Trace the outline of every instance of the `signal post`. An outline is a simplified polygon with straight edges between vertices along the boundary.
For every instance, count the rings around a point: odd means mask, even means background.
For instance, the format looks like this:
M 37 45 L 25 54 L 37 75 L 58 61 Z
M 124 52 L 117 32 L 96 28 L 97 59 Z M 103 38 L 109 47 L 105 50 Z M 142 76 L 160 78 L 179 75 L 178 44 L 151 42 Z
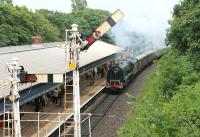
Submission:
M 21 137 L 21 131 L 20 118 L 19 101 L 20 95 L 19 97 L 18 88 L 18 83 L 20 82 L 17 75 L 18 75 L 21 68 L 21 67 L 18 66 L 18 60 L 17 58 L 13 58 L 12 60 L 13 62 L 8 64 L 8 71 L 10 74 L 11 89 L 11 93 L 9 97 L 9 98 L 12 103 L 12 113 L 10 114 L 13 114 L 14 128 L 14 137 Z M 9 118 L 9 114 L 8 112 L 8 116 Z M 9 124 L 9 121 L 8 122 Z
M 74 24 L 71 25 L 72 29 L 70 30 L 71 34 L 71 37 L 70 35 L 71 41 L 69 51 L 70 60 L 69 64 L 69 68 L 73 71 L 73 99 L 74 119 L 74 137 L 81 137 L 81 125 L 80 108 L 80 92 L 79 73 L 78 69 L 79 65 L 79 57 L 80 49 L 78 41 L 79 37 L 78 30 L 78 25 Z

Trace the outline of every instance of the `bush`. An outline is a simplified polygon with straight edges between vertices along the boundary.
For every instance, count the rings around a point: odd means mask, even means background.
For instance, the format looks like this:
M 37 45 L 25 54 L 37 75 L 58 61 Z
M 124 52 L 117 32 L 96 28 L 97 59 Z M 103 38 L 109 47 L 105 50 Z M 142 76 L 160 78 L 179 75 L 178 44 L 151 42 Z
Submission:
M 158 68 L 156 72 L 149 77 L 142 92 L 137 99 L 133 106 L 134 112 L 131 112 L 129 115 L 128 121 L 124 127 L 120 128 L 118 132 L 120 136 L 127 137 L 146 137 L 150 136 L 157 137 L 163 137 L 167 136 L 174 137 L 188 137 L 200 136 L 200 99 L 200 78 L 198 73 L 194 71 L 193 66 L 187 59 L 187 57 L 182 55 L 180 56 L 176 53 L 171 51 L 159 61 L 157 63 Z
M 157 137 L 200 137 L 200 73 L 200 40 L 199 42 L 200 34 L 200 0 L 183 0 L 180 4 L 176 5 L 174 9 L 173 18 L 170 22 L 171 27 L 168 31 L 167 36 L 167 43 L 171 45 L 172 50 L 157 63 L 158 68 L 156 73 L 150 77 L 144 88 L 135 105 L 134 111 L 130 115 L 127 123 L 124 127 L 119 130 L 119 135 L 126 137 L 146 137 L 150 136 Z
M 192 76 L 191 75 L 194 71 L 194 67 L 192 63 L 189 62 L 186 56 L 178 54 L 177 52 L 171 51 L 158 63 L 158 71 L 160 76 L 159 79 L 159 88 L 160 90 L 167 99 L 170 99 L 175 93 L 175 92 L 178 88 L 178 86 L 182 84 L 183 80 L 185 81 L 193 78 L 187 78 Z
M 184 55 L 185 54 L 187 54 L 189 57 L 191 61 L 195 66 L 195 69 L 200 71 L 200 40 L 199 42 L 200 34 L 200 1 L 198 0 L 183 0 L 182 2 L 174 7 L 173 19 L 170 22 L 171 27 L 170 28 L 168 31 L 167 38 L 167 43 L 171 45 L 174 49 L 178 49 L 179 52 Z
M 10 4 L 4 4 L 0 3 L 0 19 L 1 17 L 0 24 L 0 32 L 1 30 L 0 39 L 0 46 L 15 45 L 19 45 L 31 43 L 32 39 L 32 37 L 39 33 L 41 34 L 44 42 L 58 41 L 59 40 L 58 35 L 59 35 L 59 31 L 47 20 L 41 15 L 28 10 L 26 7 L 22 7 L 14 6 Z

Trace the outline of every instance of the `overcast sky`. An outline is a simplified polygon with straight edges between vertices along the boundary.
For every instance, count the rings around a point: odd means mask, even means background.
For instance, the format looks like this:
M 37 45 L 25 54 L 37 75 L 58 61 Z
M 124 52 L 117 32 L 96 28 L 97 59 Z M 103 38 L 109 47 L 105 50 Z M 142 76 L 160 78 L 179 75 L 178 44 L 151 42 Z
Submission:
M 171 17 L 171 11 L 173 10 L 173 6 L 179 2 L 181 0 L 87 0 L 89 8 L 102 9 L 108 10 L 113 13 L 116 9 L 120 9 L 124 12 L 125 16 L 124 21 L 126 22 L 124 27 L 127 29 L 133 30 L 137 32 L 152 33 L 162 36 L 164 41 L 164 39 L 165 31 L 168 26 L 168 21 Z M 71 0 L 13 0 L 15 5 L 24 5 L 31 9 L 35 10 L 36 9 L 47 9 L 60 11 L 65 12 L 70 12 L 71 10 Z
M 152 31 L 152 29 L 156 31 L 159 29 L 153 29 L 156 27 L 160 28 L 164 31 L 167 26 L 167 22 L 168 20 L 171 16 L 170 12 L 172 11 L 174 5 L 180 1 L 178 0 L 87 0 L 89 9 L 90 8 L 95 8 L 108 10 L 112 12 L 119 8 L 120 9 L 126 14 L 125 19 L 128 23 L 129 25 L 135 29 L 146 30 Z M 70 12 L 71 10 L 71 0 L 13 0 L 15 4 L 20 5 L 24 5 L 31 9 L 35 10 L 36 9 L 45 9 L 56 10 L 64 12 Z

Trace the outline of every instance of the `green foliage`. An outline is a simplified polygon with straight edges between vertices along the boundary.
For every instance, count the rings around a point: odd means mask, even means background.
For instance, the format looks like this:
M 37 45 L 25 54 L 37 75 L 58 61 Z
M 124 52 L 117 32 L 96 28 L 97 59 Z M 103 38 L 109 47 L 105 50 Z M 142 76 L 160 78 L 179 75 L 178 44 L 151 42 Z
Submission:
M 133 111 L 130 115 L 127 123 L 124 127 L 119 130 L 119 135 L 125 137 L 195 137 L 199 137 L 200 135 L 200 73 L 199 75 L 200 67 L 200 0 L 182 0 L 181 3 L 175 6 L 173 15 L 173 19 L 174 20 L 170 21 L 171 26 L 167 34 L 167 43 L 171 45 L 172 50 L 160 60 L 157 63 L 157 72 L 151 75 L 142 92 L 135 103 L 134 113 Z
M 180 53 L 184 54 L 188 54 L 189 58 L 190 56 L 191 62 L 195 65 L 195 69 L 200 70 L 200 39 L 199 41 L 200 35 L 200 1 L 198 0 L 184 0 L 179 4 L 175 6 L 173 16 L 173 20 L 171 21 L 170 22 L 171 27 L 170 28 L 168 31 L 167 38 L 168 44 L 170 44 L 173 48 L 178 49 Z
M 59 28 L 60 32 L 60 34 L 59 38 L 63 40 L 65 40 L 65 29 L 67 28 L 71 28 L 71 26 L 74 22 L 75 23 L 79 25 L 79 31 L 84 33 L 85 37 L 90 36 L 94 29 L 96 29 L 108 16 L 109 18 L 110 13 L 106 11 L 102 10 L 94 9 L 85 9 L 80 11 L 79 10 L 68 14 L 60 12 L 55 11 L 57 12 L 46 10 L 37 10 L 37 13 L 41 14 L 52 23 L 55 27 Z M 103 40 L 110 43 L 113 43 L 112 39 L 107 35 L 104 35 L 102 39 Z
M 11 4 L 13 4 L 13 0 L 0 0 L 0 3 L 5 3 L 13 5 Z
M 86 9 L 87 5 L 87 1 L 85 0 L 71 0 L 72 4 L 72 10 L 75 11 L 80 11 Z
M 160 92 L 158 92 L 159 88 L 158 85 L 158 81 L 157 74 L 152 74 L 148 79 L 148 83 L 145 84 L 145 87 L 142 92 L 136 100 L 136 102 L 134 102 L 134 112 L 133 112 L 129 114 L 129 118 L 127 123 L 126 126 L 119 129 L 119 134 L 124 137 L 145 137 L 152 136 L 152 134 L 149 128 L 150 127 L 154 130 L 155 130 L 155 126 L 153 123 L 151 126 L 151 121 L 152 121 L 154 117 L 158 116 L 159 112 L 158 111 L 159 109 L 157 108 L 156 107 L 160 105 L 159 102 L 160 101 L 162 100 Z
M 182 84 L 182 83 L 184 79 L 185 83 L 189 83 L 189 81 L 187 82 L 185 82 L 191 78 L 189 78 L 194 71 L 194 67 L 188 60 L 186 56 L 180 55 L 175 52 L 170 52 L 159 62 L 158 67 L 160 75 L 159 84 L 159 86 L 160 90 L 167 99 L 171 98 L 175 93 L 176 89 L 177 91 L 178 86 Z
M 71 13 L 68 14 L 56 11 L 51 11 L 43 9 L 38 10 L 34 13 L 26 8 L 27 7 L 22 7 L 14 6 L 10 3 L 8 4 L 10 0 L 7 0 L 0 3 L 0 32 L 1 30 L 0 39 L 0 46 L 17 45 L 21 45 L 31 43 L 32 37 L 39 33 L 42 37 L 43 42 L 51 42 L 65 40 L 65 30 L 70 28 L 73 23 L 79 24 L 79 30 L 84 33 L 86 37 L 92 34 L 93 30 L 99 26 L 110 14 L 109 12 L 101 10 L 93 9 L 88 9 L 84 8 L 83 10 L 75 10 Z M 106 35 L 101 39 L 107 42 L 113 43 L 112 39 L 107 35 Z
M 26 7 L 14 7 L 13 5 L 7 4 L 0 4 L 0 19 L 1 17 L 0 24 L 0 32 L 1 30 L 0 39 L 0 46 L 14 45 L 18 45 L 30 43 L 33 36 L 34 36 L 39 32 L 42 36 L 44 42 L 56 41 L 59 40 L 58 37 L 59 32 L 58 32 L 57 28 L 53 27 L 49 22 L 49 21 L 45 19 L 42 15 L 29 11 Z
M 86 10 L 72 12 L 71 14 L 72 18 L 72 22 L 76 23 L 77 24 L 81 24 L 79 27 L 80 31 L 84 32 L 86 36 L 92 35 L 91 34 L 93 31 L 95 29 L 107 18 L 109 17 L 110 13 L 106 11 L 95 9 L 96 10 L 92 9 L 84 9 Z M 83 22 L 85 24 L 82 24 Z
M 96 9 L 84 9 L 86 10 L 72 12 L 71 14 L 71 18 L 73 22 L 77 24 L 82 24 L 79 26 L 79 30 L 84 33 L 86 37 L 87 37 L 92 34 L 93 31 L 105 20 L 110 16 L 110 13 L 107 11 Z M 103 41 L 113 44 L 114 43 L 112 38 L 107 34 L 105 34 L 102 38 Z
M 44 42 L 52 42 L 61 40 L 59 38 L 59 30 L 51 24 L 48 20 L 44 18 L 41 14 L 35 13 L 33 17 L 34 20 L 35 18 L 34 25 L 35 31 L 33 32 L 39 32 L 41 35 Z
M 39 9 L 41 10 L 37 10 L 36 13 L 38 13 L 42 15 L 52 24 L 53 24 L 54 27 L 58 28 L 60 32 L 59 37 L 60 39 L 65 40 L 65 31 L 68 26 L 69 28 L 69 24 L 71 24 L 70 20 L 72 19 L 70 18 L 69 14 L 61 13 L 63 12 L 52 11 L 45 9 Z
M 178 56 L 178 54 L 174 52 L 170 52 L 157 63 L 158 68 L 157 72 L 153 74 L 149 77 L 147 82 L 142 92 L 134 104 L 134 111 L 130 115 L 127 124 L 123 127 L 119 129 L 119 135 L 125 137 L 167 137 L 196 137 L 200 135 L 200 116 L 199 118 L 200 110 L 200 78 L 198 73 L 193 70 L 193 65 L 187 60 L 186 56 Z

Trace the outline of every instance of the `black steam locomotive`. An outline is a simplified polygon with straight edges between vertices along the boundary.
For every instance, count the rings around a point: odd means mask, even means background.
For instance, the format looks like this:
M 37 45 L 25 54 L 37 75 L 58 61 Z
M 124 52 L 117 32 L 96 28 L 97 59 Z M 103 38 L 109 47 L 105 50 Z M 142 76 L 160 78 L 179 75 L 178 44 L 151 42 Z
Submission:
M 163 50 L 151 50 L 149 51 L 144 53 L 136 57 L 131 56 L 123 53 L 118 57 L 117 58 L 115 65 L 108 70 L 107 75 L 106 88 L 110 90 L 119 89 L 119 90 L 125 88 L 133 77 L 155 59 L 160 57 L 163 53 Z

